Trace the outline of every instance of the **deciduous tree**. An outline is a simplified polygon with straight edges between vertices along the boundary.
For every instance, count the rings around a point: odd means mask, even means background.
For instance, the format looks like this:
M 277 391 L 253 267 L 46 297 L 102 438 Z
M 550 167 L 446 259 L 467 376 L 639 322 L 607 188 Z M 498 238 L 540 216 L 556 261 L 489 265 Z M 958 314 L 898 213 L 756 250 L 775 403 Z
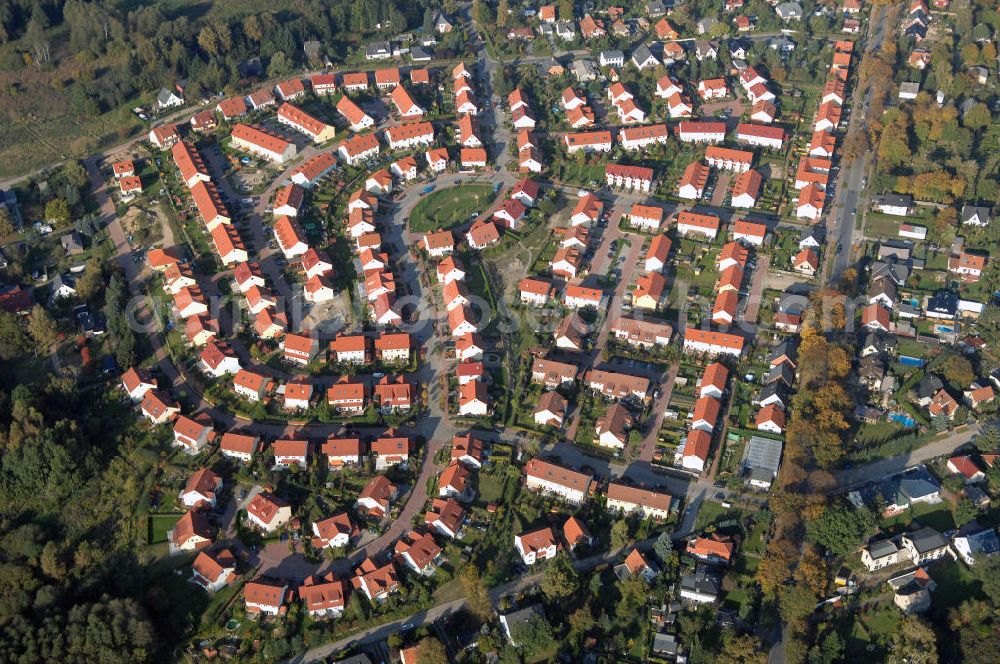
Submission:
M 595 621 L 589 603 L 579 608 L 569 615 L 568 620 L 571 634 L 576 635 L 583 635 L 595 625 Z
M 28 332 L 37 345 L 36 350 L 36 354 L 47 354 L 49 350 L 58 340 L 58 331 L 56 322 L 48 312 L 40 304 L 36 304 L 32 309 L 30 319 L 28 325 Z
M 436 638 L 429 636 L 422 639 L 419 643 L 419 648 L 417 656 L 417 664 L 449 664 L 448 656 L 443 644 Z
M 630 540 L 628 523 L 623 519 L 618 519 L 612 526 L 610 534 L 610 542 L 612 549 L 617 549 L 625 546 Z
M 63 198 L 54 198 L 47 203 L 45 207 L 45 215 L 46 221 L 57 223 L 63 223 L 69 220 L 70 216 L 70 210 L 67 201 Z
M 732 632 L 727 632 L 723 641 L 721 650 L 716 660 L 720 664 L 766 664 L 768 658 L 766 653 L 761 651 L 759 641 L 753 636 L 749 634 L 736 635 Z
M 843 556 L 857 549 L 874 526 L 876 517 L 866 508 L 857 509 L 842 503 L 837 503 L 826 508 L 818 518 L 806 521 L 806 535 L 808 540 L 821 546 L 835 555 Z
M 760 561 L 756 574 L 756 579 L 765 594 L 772 595 L 785 583 L 789 575 L 789 560 L 778 550 L 768 550 Z
M 976 376 L 971 363 L 967 358 L 956 354 L 949 354 L 945 361 L 941 362 L 941 371 L 942 375 L 946 380 L 957 388 L 964 388 L 974 381 Z
M 934 631 L 930 624 L 918 616 L 908 616 L 902 620 L 899 628 L 891 635 L 890 640 L 894 646 L 887 660 L 892 664 L 937 664 L 938 658 L 936 643 L 937 639 Z
M 978 511 L 975 505 L 967 498 L 961 498 L 953 504 L 951 509 L 953 520 L 958 528 L 976 518 Z
M 493 615 L 493 607 L 487 589 L 480 576 L 478 569 L 473 564 L 467 564 L 463 567 L 460 577 L 460 581 L 466 596 L 469 609 L 481 620 L 489 620 Z
M 572 595 L 577 591 L 579 579 L 576 571 L 565 553 L 561 553 L 546 566 L 540 586 L 544 594 L 551 600 L 556 601 Z
M 5 206 L 0 206 L 0 238 L 4 238 L 14 233 L 15 230 L 11 214 Z

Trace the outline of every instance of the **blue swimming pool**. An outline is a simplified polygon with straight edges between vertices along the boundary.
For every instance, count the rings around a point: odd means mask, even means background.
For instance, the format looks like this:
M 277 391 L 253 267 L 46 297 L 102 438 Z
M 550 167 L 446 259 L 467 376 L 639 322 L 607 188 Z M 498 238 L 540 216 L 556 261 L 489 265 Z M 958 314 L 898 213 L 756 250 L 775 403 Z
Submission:
M 889 415 L 889 419 L 908 428 L 912 428 L 916 426 L 916 421 L 911 416 L 901 413 L 894 413 Z
M 899 355 L 899 362 L 905 366 L 922 367 L 924 364 L 924 359 L 905 355 Z
M 937 324 L 939 325 L 935 325 L 935 331 L 940 334 L 943 333 L 952 333 L 956 330 L 952 326 Z

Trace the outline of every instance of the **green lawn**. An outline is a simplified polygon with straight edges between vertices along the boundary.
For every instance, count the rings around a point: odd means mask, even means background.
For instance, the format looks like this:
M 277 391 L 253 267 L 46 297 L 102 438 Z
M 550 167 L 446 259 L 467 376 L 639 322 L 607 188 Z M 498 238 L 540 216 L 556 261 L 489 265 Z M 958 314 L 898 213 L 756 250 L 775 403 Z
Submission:
M 866 661 L 882 661 L 870 659 L 873 655 L 867 648 L 869 644 L 880 642 L 895 632 L 898 628 L 901 617 L 901 613 L 893 606 L 888 606 L 856 615 L 850 632 L 847 639 L 847 653 Z
M 412 232 L 424 232 L 451 227 L 468 220 L 471 215 L 476 212 L 482 213 L 492 202 L 495 196 L 492 183 L 468 183 L 432 192 L 423 198 L 414 208 L 410 217 L 409 225 Z
M 856 436 L 856 441 L 861 444 L 865 445 L 887 441 L 895 437 L 904 427 L 896 422 L 886 421 L 887 422 L 864 423 L 859 426 Z
M 699 533 L 703 531 L 706 526 L 734 519 L 740 519 L 743 514 L 743 510 L 738 507 L 725 508 L 719 503 L 712 501 L 704 501 L 699 510 L 694 528 L 694 532 Z
M 724 608 L 734 610 L 738 613 L 740 613 L 744 604 L 748 601 L 748 596 L 746 591 L 742 588 L 737 587 L 723 595 L 722 602 Z
M 149 514 L 148 533 L 148 540 L 149 544 L 157 544 L 167 541 L 167 534 L 181 517 L 181 514 Z
M 895 238 L 899 236 L 899 228 L 902 223 L 916 223 L 921 226 L 920 221 L 915 221 L 908 218 L 898 217 L 875 212 L 869 212 L 866 221 L 866 232 L 870 237 L 889 238 Z
M 762 519 L 757 519 L 751 532 L 743 544 L 743 551 L 748 554 L 763 555 L 766 549 L 766 545 L 764 537 L 768 529 L 768 522 Z M 756 558 L 754 564 L 756 568 Z
M 592 164 L 588 164 L 567 160 L 566 161 L 555 165 L 555 177 L 561 182 L 568 185 L 591 186 L 593 182 L 602 183 L 605 179 L 605 165 L 600 163 Z
M 736 560 L 735 571 L 742 575 L 754 577 L 760 564 L 760 558 L 748 556 L 742 554 L 738 554 Z
M 909 339 L 903 339 L 898 342 L 897 347 L 898 352 L 900 355 L 904 355 L 921 358 L 925 356 L 929 348 L 925 345 Z
M 970 570 L 963 564 L 957 562 L 946 556 L 946 557 L 932 564 L 928 570 L 931 576 L 938 585 L 932 595 L 933 604 L 938 609 L 944 609 L 958 606 L 965 600 L 981 597 L 980 584 L 974 579 Z
M 920 503 L 897 515 L 883 520 L 883 528 L 888 529 L 893 529 L 901 531 L 913 521 L 918 521 L 923 526 L 929 526 L 941 532 L 954 529 L 955 525 L 950 509 L 950 502 L 944 501 L 938 504 L 926 504 Z
M 485 506 L 490 503 L 494 503 L 498 501 L 502 494 L 504 486 L 502 479 L 490 474 L 484 472 L 479 474 L 479 485 L 477 498 L 476 502 Z

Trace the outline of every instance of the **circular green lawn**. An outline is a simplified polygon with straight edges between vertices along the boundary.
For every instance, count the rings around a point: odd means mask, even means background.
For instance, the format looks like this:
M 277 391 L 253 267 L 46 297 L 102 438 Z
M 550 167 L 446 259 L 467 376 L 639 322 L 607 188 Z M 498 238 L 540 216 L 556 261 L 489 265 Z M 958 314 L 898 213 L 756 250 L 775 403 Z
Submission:
M 493 201 L 495 197 L 493 185 L 488 183 L 468 183 L 437 190 L 423 197 L 413 209 L 408 220 L 411 232 L 426 232 L 438 229 L 446 229 L 467 221 L 473 213 L 485 211 Z

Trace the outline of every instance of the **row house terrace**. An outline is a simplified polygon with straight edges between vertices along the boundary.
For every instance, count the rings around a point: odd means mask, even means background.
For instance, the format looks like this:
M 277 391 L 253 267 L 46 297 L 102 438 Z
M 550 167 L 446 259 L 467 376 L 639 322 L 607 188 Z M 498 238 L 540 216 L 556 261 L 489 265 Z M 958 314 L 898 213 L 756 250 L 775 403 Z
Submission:
M 569 502 L 575 504 L 580 504 L 586 499 L 590 492 L 592 484 L 592 476 L 548 462 L 536 458 L 529 461 L 524 468 L 525 476 L 525 484 L 527 488 L 560 496 Z
M 257 127 L 243 124 L 236 124 L 231 133 L 231 141 L 233 146 L 257 156 L 279 164 L 284 163 L 294 158 L 297 153 L 296 145 Z
M 567 149 L 568 153 L 572 154 L 582 150 L 585 152 L 610 152 L 613 146 L 614 140 L 611 131 L 597 131 L 592 132 L 568 133 L 564 135 L 564 143 Z
M 726 129 L 726 124 L 722 122 L 710 121 L 686 120 L 680 122 L 678 128 L 678 137 L 683 142 L 700 142 L 719 143 L 725 141 Z
M 390 148 L 394 150 L 398 150 L 411 148 L 423 145 L 429 145 L 433 143 L 434 139 L 434 129 L 430 122 L 419 122 L 417 123 L 400 125 L 386 130 L 386 135 Z
M 752 152 L 716 146 L 712 145 L 707 148 L 705 157 L 707 162 L 712 167 L 733 171 L 739 173 L 747 172 L 753 164 L 754 156 Z
M 779 150 L 784 147 L 785 131 L 782 127 L 765 126 L 749 123 L 740 123 L 737 127 L 737 133 L 736 137 L 739 142 L 758 147 L 762 147 L 770 149 Z
M 333 139 L 336 132 L 335 127 L 314 117 L 302 109 L 285 101 L 278 109 L 276 116 L 279 123 L 290 127 L 306 135 L 315 143 L 319 144 Z
M 632 398 L 641 402 L 647 400 L 650 387 L 650 381 L 644 377 L 597 369 L 591 369 L 586 376 L 585 383 L 590 389 L 610 399 L 625 399 Z
M 336 158 L 332 152 L 326 151 L 318 154 L 294 169 L 291 174 L 291 178 L 292 182 L 306 188 L 310 188 L 314 186 L 335 168 L 336 164 Z
M 605 168 L 606 182 L 608 186 L 633 191 L 648 193 L 652 188 L 654 177 L 653 169 L 647 167 L 616 164 L 608 164 Z
M 376 158 L 380 153 L 380 145 L 377 137 L 373 134 L 360 134 L 343 141 L 338 145 L 337 152 L 340 158 L 349 165 L 353 166 L 370 159 Z
M 669 130 L 666 124 L 653 124 L 640 126 L 628 127 L 623 128 L 620 133 L 620 143 L 623 148 L 629 150 L 641 149 L 652 145 L 665 144 L 669 138 Z

